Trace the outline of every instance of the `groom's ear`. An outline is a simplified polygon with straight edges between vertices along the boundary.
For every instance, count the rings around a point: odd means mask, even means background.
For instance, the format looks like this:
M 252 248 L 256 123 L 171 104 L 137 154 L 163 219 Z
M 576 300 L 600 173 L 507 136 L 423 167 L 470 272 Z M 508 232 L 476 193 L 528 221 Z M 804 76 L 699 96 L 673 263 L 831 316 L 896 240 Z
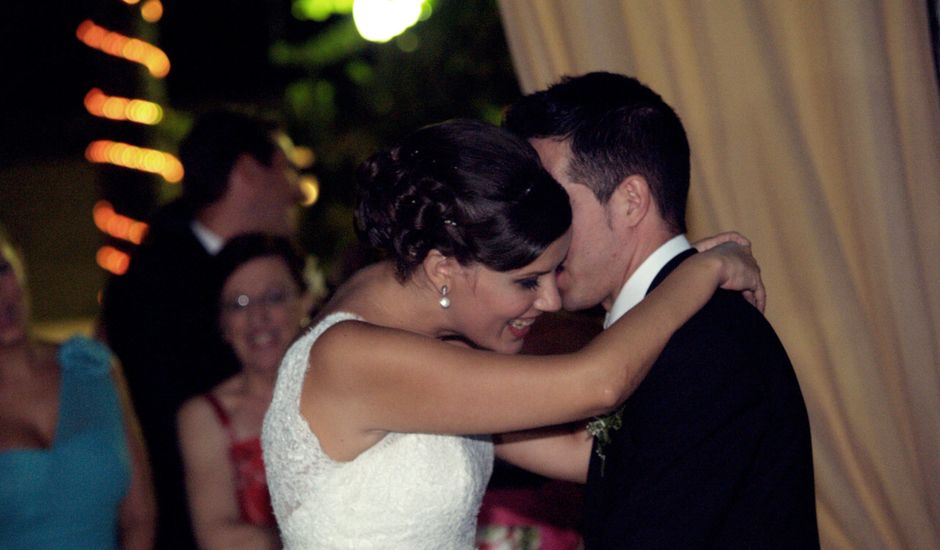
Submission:
M 612 194 L 607 205 L 609 214 L 613 217 L 613 223 L 623 223 L 632 228 L 639 224 L 649 212 L 652 201 L 651 190 L 644 176 L 635 174 L 623 179 Z

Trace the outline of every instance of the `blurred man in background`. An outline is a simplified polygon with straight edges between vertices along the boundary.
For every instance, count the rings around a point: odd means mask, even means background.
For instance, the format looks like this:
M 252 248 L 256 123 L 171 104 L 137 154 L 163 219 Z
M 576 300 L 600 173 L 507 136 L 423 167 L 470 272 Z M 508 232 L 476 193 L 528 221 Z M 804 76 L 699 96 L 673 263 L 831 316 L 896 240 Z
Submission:
M 102 316 L 103 334 L 123 365 L 132 398 L 145 438 L 153 470 L 158 506 L 157 548 L 187 549 L 195 547 L 190 528 L 175 422 L 177 409 L 188 398 L 207 391 L 239 369 L 233 354 L 216 327 L 217 308 L 210 267 L 211 259 L 233 235 L 251 232 L 263 232 L 287 236 L 294 231 L 298 204 L 302 198 L 297 171 L 290 159 L 290 140 L 270 122 L 232 111 L 216 111 L 201 116 L 180 146 L 180 155 L 185 171 L 181 197 L 158 210 L 151 220 L 147 237 L 133 255 L 127 273 L 110 278 L 104 294 Z

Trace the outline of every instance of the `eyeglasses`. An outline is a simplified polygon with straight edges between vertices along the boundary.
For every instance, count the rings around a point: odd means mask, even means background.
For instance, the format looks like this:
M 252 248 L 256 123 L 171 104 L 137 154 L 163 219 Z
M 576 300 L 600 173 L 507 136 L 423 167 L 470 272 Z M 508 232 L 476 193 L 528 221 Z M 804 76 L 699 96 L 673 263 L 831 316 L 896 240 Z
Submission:
M 245 294 L 241 294 L 231 299 L 222 302 L 221 307 L 224 312 L 233 313 L 246 312 L 252 306 L 276 307 L 284 304 L 289 300 L 295 297 L 297 293 L 281 288 L 270 289 L 260 296 L 252 297 Z

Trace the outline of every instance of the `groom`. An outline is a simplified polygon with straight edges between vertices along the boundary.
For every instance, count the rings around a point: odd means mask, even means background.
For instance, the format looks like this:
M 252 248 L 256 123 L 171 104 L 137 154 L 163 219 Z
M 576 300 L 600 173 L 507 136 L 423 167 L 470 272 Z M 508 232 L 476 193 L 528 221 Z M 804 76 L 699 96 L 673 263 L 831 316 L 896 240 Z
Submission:
M 799 385 L 784 348 L 763 316 L 737 293 L 719 290 L 706 306 L 674 335 L 642 384 L 618 412 L 596 425 L 603 433 L 594 440 L 587 477 L 584 532 L 587 549 L 632 548 L 818 548 L 809 422 Z M 592 73 L 565 80 L 517 102 L 508 112 L 504 126 L 532 142 L 547 169 L 569 193 L 573 211 L 572 245 L 557 282 L 565 309 L 578 310 L 601 304 L 607 311 L 605 328 L 635 305 L 683 260 L 695 253 L 685 236 L 685 214 L 690 174 L 689 145 L 680 119 L 659 95 L 631 77 L 607 73 Z

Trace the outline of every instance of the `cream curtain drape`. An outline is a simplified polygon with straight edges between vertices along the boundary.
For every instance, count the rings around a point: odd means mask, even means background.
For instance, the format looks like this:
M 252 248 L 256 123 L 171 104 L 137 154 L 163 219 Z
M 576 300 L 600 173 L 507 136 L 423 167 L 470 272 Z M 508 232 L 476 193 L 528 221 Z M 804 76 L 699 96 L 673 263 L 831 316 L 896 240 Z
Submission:
M 711 0 L 499 0 L 499 6 L 522 91 L 539 90 L 564 75 L 603 70 L 633 74 L 663 95 L 677 110 L 686 125 L 694 153 L 690 224 L 695 237 L 733 227 L 753 240 L 769 291 L 768 315 L 792 357 L 808 404 L 812 425 L 820 533 L 825 548 L 940 548 L 940 155 L 940 105 L 932 61 L 926 2 L 911 0 Z

